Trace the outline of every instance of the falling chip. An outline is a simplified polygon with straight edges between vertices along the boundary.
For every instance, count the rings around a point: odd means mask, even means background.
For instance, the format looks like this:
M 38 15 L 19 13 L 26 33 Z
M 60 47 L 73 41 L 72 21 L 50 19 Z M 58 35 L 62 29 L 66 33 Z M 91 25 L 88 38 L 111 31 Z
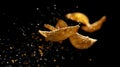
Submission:
M 57 19 L 57 23 L 55 27 L 58 28 L 68 27 L 67 23 L 63 20 L 59 19 Z M 48 27 L 47 26 L 47 28 L 48 28 Z M 52 28 L 52 30 L 53 30 L 53 29 Z
M 98 39 L 94 39 L 87 36 L 84 36 L 78 33 L 76 33 L 76 34 L 70 37 L 69 37 L 71 44 L 72 42 L 73 47 L 77 48 L 78 49 L 87 49 L 93 45 L 97 40 Z
M 69 13 L 65 15 L 65 17 L 71 20 L 84 24 L 87 26 L 89 26 L 90 25 L 89 20 L 89 19 L 84 13 L 78 12 L 72 12 L 74 13 Z
M 39 33 L 45 37 L 47 41 L 52 41 L 56 42 L 64 40 L 73 35 L 77 32 L 80 26 L 78 25 L 74 26 L 71 26 L 58 29 L 51 31 L 43 31 L 39 30 Z M 70 34 L 70 32 L 71 32 L 71 33 Z
M 89 25 L 91 26 L 82 26 L 82 29 L 87 32 L 91 33 L 96 31 L 100 29 L 101 29 L 102 25 L 106 20 L 106 16 L 104 16 L 97 21 L 91 24 Z

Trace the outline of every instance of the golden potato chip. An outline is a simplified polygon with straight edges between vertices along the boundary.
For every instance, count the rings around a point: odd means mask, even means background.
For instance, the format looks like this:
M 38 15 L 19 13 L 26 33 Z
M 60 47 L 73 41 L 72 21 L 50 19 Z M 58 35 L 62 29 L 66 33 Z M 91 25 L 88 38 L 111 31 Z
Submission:
M 68 26 L 66 22 L 64 20 L 60 19 L 59 18 L 55 27 L 57 28 L 61 28 L 66 27 Z
M 85 26 L 89 26 L 90 25 L 89 20 L 89 19 L 85 14 L 78 12 L 72 12 L 74 13 L 69 13 L 65 15 L 68 19 L 81 23 L 87 25 Z
M 73 35 L 77 32 L 80 26 L 78 25 L 74 26 L 71 26 L 58 29 L 48 32 L 39 30 L 39 33 L 44 36 L 45 36 L 46 40 L 51 41 L 57 42 L 60 41 L 64 40 Z
M 52 31 L 58 29 L 53 26 L 48 24 L 44 24 L 44 27 Z M 57 41 L 61 44 L 62 44 L 62 41 Z
M 71 44 L 72 42 L 73 47 L 77 48 L 78 49 L 87 49 L 93 45 L 97 40 L 98 39 L 94 39 L 87 36 L 84 36 L 78 33 L 74 34 L 73 36 L 69 37 Z
M 96 31 L 100 29 L 101 28 L 103 23 L 105 22 L 106 18 L 106 16 L 103 16 L 101 19 L 95 22 L 89 26 L 82 26 L 82 29 L 87 32 L 91 33 Z

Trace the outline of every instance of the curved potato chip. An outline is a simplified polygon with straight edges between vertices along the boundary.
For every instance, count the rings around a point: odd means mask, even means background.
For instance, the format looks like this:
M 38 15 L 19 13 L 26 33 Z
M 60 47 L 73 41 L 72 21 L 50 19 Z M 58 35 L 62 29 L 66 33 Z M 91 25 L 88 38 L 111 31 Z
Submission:
M 105 21 L 106 20 L 106 16 L 103 16 L 101 19 L 95 22 L 89 26 L 82 26 L 81 28 L 85 31 L 90 33 L 94 32 L 98 30 L 102 27 L 102 25 Z
M 44 27 L 52 31 L 58 29 L 53 26 L 49 24 L 44 24 Z M 61 44 L 62 44 L 62 41 L 57 41 Z
M 66 27 L 68 26 L 66 22 L 64 20 L 60 19 L 59 18 L 55 27 L 57 28 L 61 28 Z
M 98 39 L 94 39 L 87 36 L 84 36 L 78 33 L 74 34 L 73 36 L 69 37 L 71 44 L 72 42 L 73 47 L 77 48 L 78 49 L 87 49 L 93 45 L 97 40 Z
M 90 25 L 89 20 L 89 18 L 84 14 L 79 12 L 75 12 L 73 13 L 69 13 L 65 15 L 68 19 L 81 23 L 87 25 L 85 26 L 89 26 Z
M 51 41 L 55 41 L 55 42 L 64 40 L 73 35 L 77 32 L 80 26 L 78 25 L 74 26 L 71 26 L 58 29 L 48 32 L 39 30 L 39 32 L 42 36 L 43 35 L 43 33 L 46 38 L 46 40 Z

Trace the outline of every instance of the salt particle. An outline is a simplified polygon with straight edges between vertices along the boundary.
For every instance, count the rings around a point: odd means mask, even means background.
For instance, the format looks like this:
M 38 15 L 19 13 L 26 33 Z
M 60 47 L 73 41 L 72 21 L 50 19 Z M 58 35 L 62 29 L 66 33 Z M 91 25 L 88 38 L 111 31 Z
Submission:
M 38 10 L 39 10 L 39 8 L 35 8 Z

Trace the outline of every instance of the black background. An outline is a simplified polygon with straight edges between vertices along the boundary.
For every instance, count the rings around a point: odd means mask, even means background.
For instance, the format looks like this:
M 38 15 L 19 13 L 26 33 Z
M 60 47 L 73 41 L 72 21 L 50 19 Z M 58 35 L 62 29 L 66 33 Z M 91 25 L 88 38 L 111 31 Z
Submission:
M 93 33 L 87 33 L 83 31 L 80 29 L 79 33 L 98 39 L 98 40 L 93 46 L 88 49 L 84 50 L 80 50 L 73 48 L 69 42 L 69 40 L 64 41 L 62 45 L 64 46 L 64 50 L 61 50 L 59 48 L 62 46 L 57 46 L 61 44 L 55 43 L 53 44 L 50 50 L 47 50 L 48 54 L 45 55 L 44 58 L 47 58 L 47 61 L 42 60 L 40 63 L 36 62 L 32 62 L 32 61 L 36 61 L 35 57 L 31 59 L 30 60 L 29 64 L 34 66 L 35 65 L 39 64 L 44 67 L 52 67 L 58 65 L 61 67 L 69 66 L 70 65 L 72 67 L 78 67 L 82 65 L 98 65 L 96 66 L 103 65 L 101 66 L 107 65 L 111 65 L 117 59 L 115 55 L 116 55 L 115 52 L 117 51 L 117 47 L 116 46 L 120 44 L 116 44 L 117 39 L 115 38 L 118 37 L 115 31 L 117 27 L 117 22 L 115 22 L 113 17 L 116 16 L 114 14 L 115 9 L 114 8 L 111 4 L 110 1 L 98 0 L 97 1 L 89 0 L 69 0 L 65 1 L 43 1 L 39 2 L 38 6 L 33 8 L 34 7 L 10 7 L 0 8 L 0 50 L 1 54 L 0 58 L 1 64 L 8 64 L 6 62 L 9 62 L 8 65 L 12 64 L 13 65 L 13 63 L 10 63 L 10 56 L 13 58 L 11 59 L 18 59 L 21 57 L 16 57 L 16 54 L 18 54 L 18 52 L 24 52 L 29 54 L 29 55 L 25 57 L 30 58 L 32 57 L 28 56 L 31 54 L 33 50 L 37 52 L 38 46 L 42 44 L 42 43 L 47 44 L 48 42 L 47 43 L 43 42 L 38 42 L 38 40 L 31 39 L 32 33 L 35 33 L 36 38 L 37 36 L 41 37 L 37 31 L 40 29 L 43 30 L 48 30 L 43 27 L 43 24 L 48 23 L 55 26 L 56 22 L 55 18 L 59 18 L 63 19 L 67 21 L 68 25 L 74 25 L 78 23 L 71 23 L 74 21 L 71 21 L 65 18 L 64 15 L 70 12 L 82 12 L 86 14 L 88 16 L 91 23 L 99 19 L 103 16 L 105 15 L 107 16 L 107 20 L 106 21 L 103 25 L 101 29 L 101 30 L 98 31 Z M 23 58 L 22 59 L 23 63 L 16 62 L 15 64 L 24 64 L 25 61 L 23 61 L 27 59 Z M 34 45 L 34 47 L 28 46 L 26 46 L 28 42 L 29 44 L 33 43 Z M 56 58 L 58 61 L 56 63 L 52 62 L 53 59 L 51 58 Z M 64 56 L 65 59 L 63 60 L 62 61 L 61 56 Z M 15 48 L 11 50 L 9 48 L 11 46 Z M 39 54 L 37 53 L 38 54 L 37 58 L 40 58 Z M 92 58 L 92 60 L 90 63 L 89 59 Z M 58 49 L 59 49 L 58 51 L 58 52 L 54 50 Z M 17 52 L 18 48 L 20 50 Z M 2 58 L 6 58 L 5 60 Z M 57 58 L 55 57 L 58 56 Z

